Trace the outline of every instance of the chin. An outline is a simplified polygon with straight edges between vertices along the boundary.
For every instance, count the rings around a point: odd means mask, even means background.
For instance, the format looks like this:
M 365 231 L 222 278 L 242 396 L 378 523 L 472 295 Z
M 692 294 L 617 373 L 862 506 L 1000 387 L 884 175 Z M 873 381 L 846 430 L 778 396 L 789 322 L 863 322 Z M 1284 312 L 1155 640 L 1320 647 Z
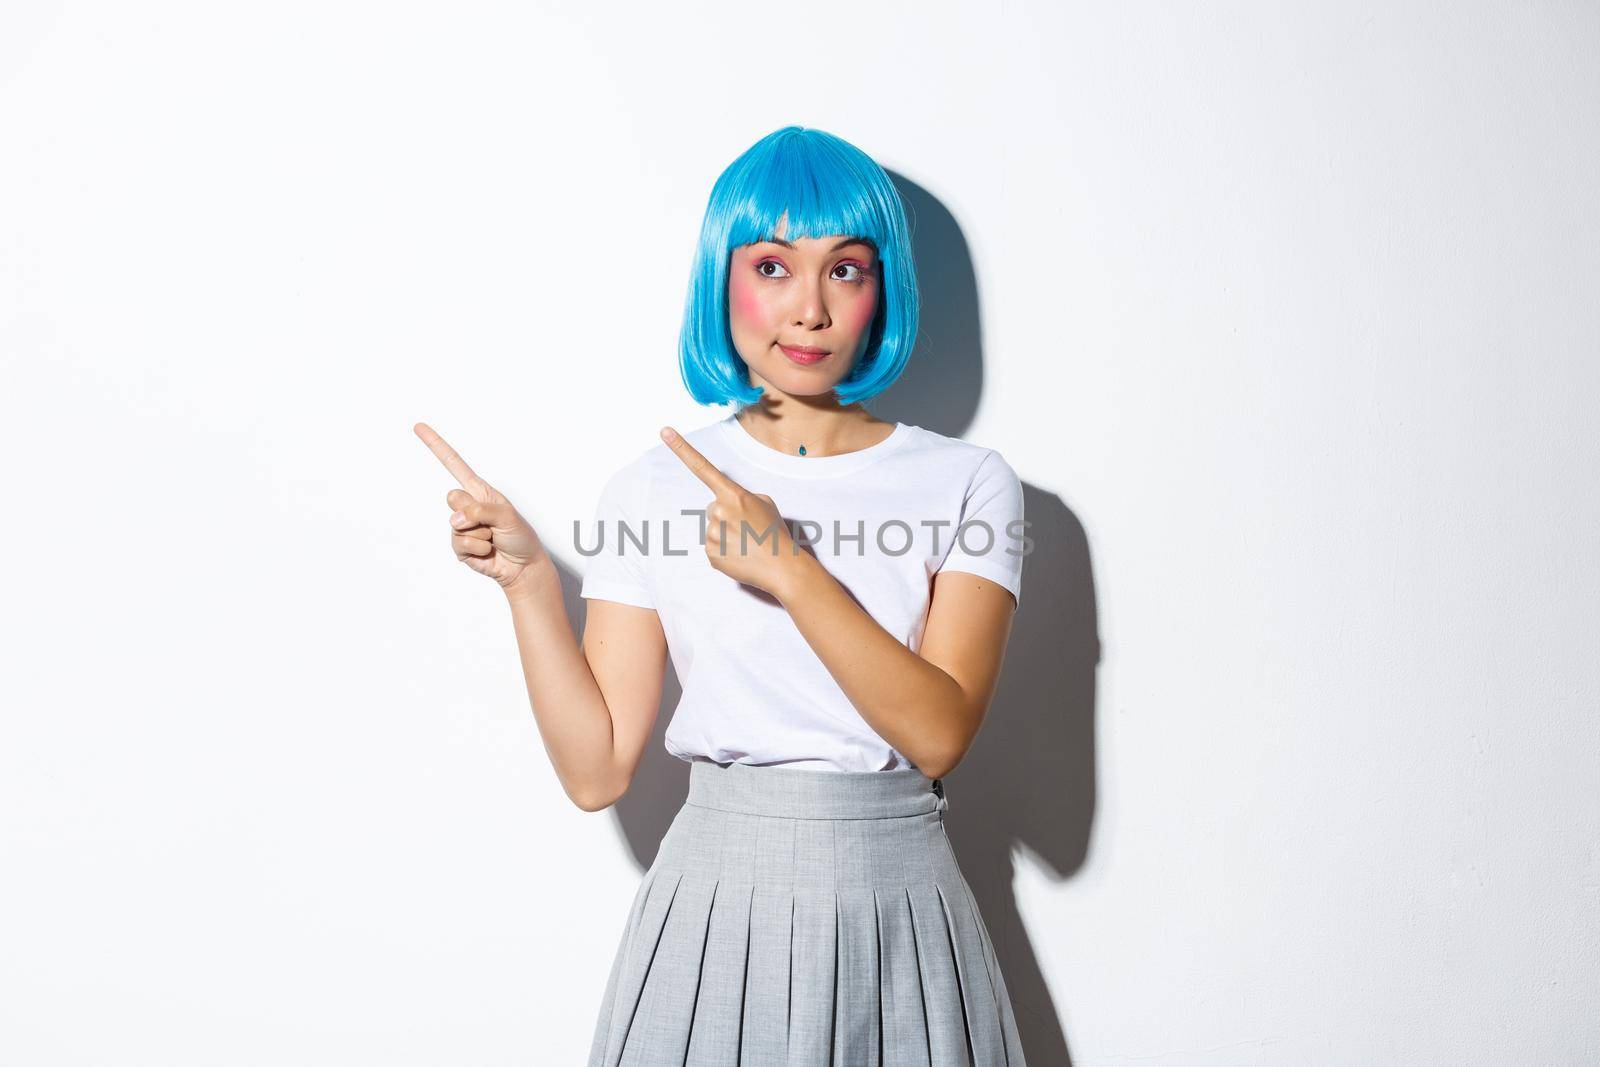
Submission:
M 825 379 L 813 377 L 804 377 L 799 380 L 789 380 L 794 376 L 777 374 L 775 375 L 762 375 L 763 380 L 776 390 L 788 395 L 797 397 L 824 396 L 833 391 L 839 380 L 831 378 Z
M 780 362 L 764 358 L 755 362 L 745 361 L 747 367 L 776 388 L 790 395 L 801 396 L 814 396 L 827 394 L 849 374 L 850 367 L 846 367 L 843 373 L 839 373 L 837 363 L 824 370 L 810 370 L 794 365 L 785 359 Z

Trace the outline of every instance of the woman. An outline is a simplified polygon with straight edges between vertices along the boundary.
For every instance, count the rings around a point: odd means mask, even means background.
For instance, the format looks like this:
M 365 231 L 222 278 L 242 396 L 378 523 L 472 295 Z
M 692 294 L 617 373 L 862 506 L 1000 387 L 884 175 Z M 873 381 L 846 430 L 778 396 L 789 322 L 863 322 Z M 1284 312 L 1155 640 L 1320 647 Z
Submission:
M 597 510 L 599 549 L 588 562 L 580 594 L 591 601 L 580 647 L 566 615 L 556 568 L 528 523 L 425 425 L 416 429 L 463 486 L 448 495 L 457 558 L 501 583 L 510 600 L 530 697 L 545 746 L 569 797 L 587 811 L 605 809 L 626 791 L 653 729 L 669 652 L 684 691 L 664 737 L 667 750 L 690 763 L 690 788 L 633 900 L 595 1024 L 589 1064 L 1024 1064 L 1012 1008 L 990 938 L 945 834 L 943 781 L 972 745 L 994 692 L 1019 594 L 1024 539 L 1020 481 L 998 452 L 870 414 L 861 403 L 893 384 L 910 357 L 919 311 L 904 207 L 883 169 L 854 146 L 820 131 L 788 126 L 752 145 L 716 181 L 706 212 L 679 345 L 683 381 L 696 400 L 737 410 L 684 436 L 672 430 L 607 480 Z

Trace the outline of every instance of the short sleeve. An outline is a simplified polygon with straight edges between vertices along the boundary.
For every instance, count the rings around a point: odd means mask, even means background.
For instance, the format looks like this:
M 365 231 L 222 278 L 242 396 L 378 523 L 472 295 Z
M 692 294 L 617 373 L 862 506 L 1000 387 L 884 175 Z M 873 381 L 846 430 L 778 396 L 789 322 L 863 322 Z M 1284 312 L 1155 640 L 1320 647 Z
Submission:
M 1008 589 L 1020 604 L 1021 576 L 1027 543 L 1024 536 L 1024 500 L 1021 482 L 1014 470 L 997 451 L 990 450 L 975 470 L 964 500 L 960 523 L 949 551 L 939 569 L 965 571 L 988 579 Z
M 579 595 L 584 598 L 601 599 L 647 608 L 654 608 L 647 572 L 649 534 L 646 512 L 648 485 L 642 463 L 634 463 L 616 472 L 603 488 L 595 511 L 594 522 L 578 538 L 580 554 L 588 556 Z

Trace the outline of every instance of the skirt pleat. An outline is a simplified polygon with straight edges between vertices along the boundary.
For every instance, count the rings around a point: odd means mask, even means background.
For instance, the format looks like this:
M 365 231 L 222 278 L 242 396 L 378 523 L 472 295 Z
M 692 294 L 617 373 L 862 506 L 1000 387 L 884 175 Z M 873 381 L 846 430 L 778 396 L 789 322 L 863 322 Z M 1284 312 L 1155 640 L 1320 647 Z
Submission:
M 834 1037 L 837 949 L 837 914 L 832 892 L 797 895 L 794 899 L 794 918 L 791 948 L 790 1002 L 788 1046 L 790 1062 L 813 1064 L 830 1064 Z
M 930 1048 L 924 998 L 924 982 L 919 964 L 909 893 L 903 887 L 892 891 L 875 891 L 881 950 L 879 999 L 882 1021 L 884 1067 L 930 1067 Z
M 967 942 L 976 944 L 983 972 L 988 982 L 996 1016 L 1000 1023 L 1000 1043 L 1007 1056 L 1011 1056 L 1011 1049 L 1021 1049 L 1021 1040 L 1005 982 L 991 941 L 984 926 L 979 908 L 969 885 L 964 884 L 959 887 L 966 913 Z
M 990 938 L 944 834 L 944 795 L 919 793 L 920 772 L 812 772 L 696 762 L 689 801 L 680 810 L 636 894 L 610 969 L 591 1046 L 589 1067 L 769 1067 L 1025 1067 L 1011 1006 Z M 857 808 L 839 803 L 839 790 L 864 802 L 865 817 L 850 817 Z
M 925 1010 L 929 1056 L 934 1065 L 970 1063 L 965 1007 L 948 928 L 936 889 L 928 886 L 912 886 L 907 891 L 910 898 L 918 961 L 920 966 L 924 1007 L 938 1006 L 943 1010 Z
M 737 1063 L 739 1059 L 753 900 L 753 887 L 719 882 L 717 886 L 695 1007 L 690 1024 L 690 1040 L 685 1063 Z
M 651 1044 L 659 1046 L 659 1053 L 651 1053 L 678 1064 L 685 1061 L 715 884 L 679 877 L 668 902 L 662 932 L 654 953 L 643 963 L 644 981 L 631 1029 L 651 1035 Z M 641 1058 L 641 1050 L 649 1047 L 642 1042 L 625 1043 L 619 1067 L 641 1067 L 661 1060 Z
M 835 1026 L 833 1062 L 840 1064 L 873 1064 L 881 1060 L 880 951 L 875 894 L 871 889 L 846 887 L 837 890 L 839 987 L 836 997 L 838 1016 Z
M 621 945 L 614 956 L 603 995 L 599 1022 L 591 1055 L 591 1063 L 600 1062 L 594 1057 L 602 1054 L 609 1057 L 609 1049 L 620 1044 L 621 1034 L 613 1036 L 613 1032 L 625 1014 L 631 1022 L 631 1004 L 626 1013 L 618 1010 L 619 993 L 623 985 L 623 975 L 635 950 L 637 931 L 658 872 L 653 868 L 645 873 L 635 893 L 626 923 Z
M 981 939 L 966 907 L 965 898 L 958 898 L 958 911 L 953 912 L 950 901 L 942 889 L 936 886 L 949 935 L 958 973 L 958 985 L 962 996 L 967 1043 L 974 1062 L 990 1062 L 1003 1063 L 1005 1059 L 1003 1036 L 999 1027 L 993 1024 L 999 1017 L 999 1009 L 982 957 Z
M 743 1057 L 750 1063 L 785 1063 L 787 1056 L 790 1000 L 789 989 L 794 901 L 792 895 L 755 886 L 751 920 L 749 961 L 747 967 L 746 1004 L 741 1035 Z

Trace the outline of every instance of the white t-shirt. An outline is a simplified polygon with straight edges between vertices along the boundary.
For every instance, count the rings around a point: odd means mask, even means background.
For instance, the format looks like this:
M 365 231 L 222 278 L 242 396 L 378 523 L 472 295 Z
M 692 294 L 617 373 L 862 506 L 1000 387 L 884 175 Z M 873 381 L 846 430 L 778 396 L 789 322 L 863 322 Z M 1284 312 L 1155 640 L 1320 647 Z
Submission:
M 712 493 L 664 443 L 657 443 L 614 474 L 603 488 L 593 523 L 580 530 L 577 549 L 588 557 L 580 595 L 651 608 L 659 614 L 683 693 L 665 733 L 665 748 L 680 759 L 848 771 L 892 770 L 913 765 L 867 725 L 776 598 L 712 568 L 701 534 Z M 936 571 L 971 571 L 1019 595 L 1024 552 L 1023 496 L 1019 477 L 998 452 L 902 422 L 876 446 L 835 456 L 805 457 L 780 452 L 758 441 L 731 415 L 683 435 L 709 461 L 749 491 L 770 495 L 789 528 L 877 622 L 914 652 L 920 647 Z M 750 542 L 755 551 L 771 551 L 771 542 Z

